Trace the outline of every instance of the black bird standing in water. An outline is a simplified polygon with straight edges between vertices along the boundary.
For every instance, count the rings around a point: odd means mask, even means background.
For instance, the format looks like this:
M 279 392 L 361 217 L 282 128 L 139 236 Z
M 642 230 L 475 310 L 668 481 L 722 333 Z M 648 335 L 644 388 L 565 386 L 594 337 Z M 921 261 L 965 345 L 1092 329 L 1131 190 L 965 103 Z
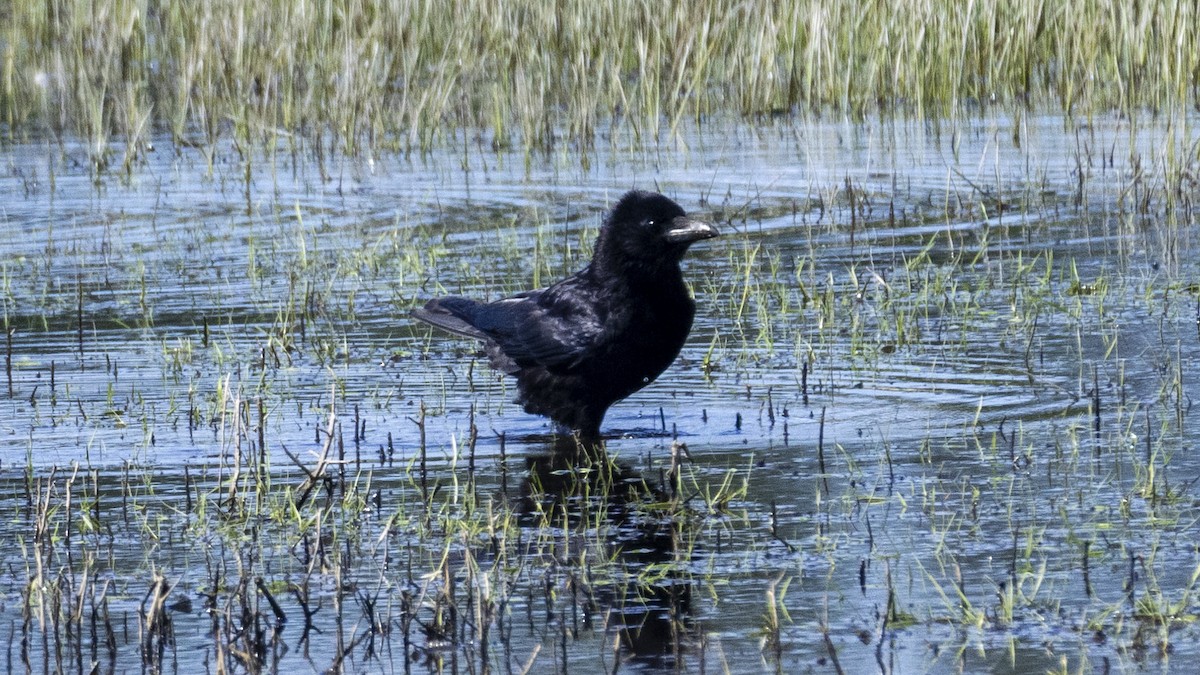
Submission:
M 412 313 L 415 318 L 456 334 L 481 340 L 493 367 L 517 378 L 518 399 L 527 412 L 547 416 L 563 431 L 577 432 L 581 438 L 596 439 L 607 408 L 650 383 L 676 359 L 690 330 L 696 309 L 683 280 L 679 263 L 692 242 L 718 236 L 714 226 L 692 219 L 673 201 L 658 193 L 631 190 L 618 201 L 601 226 L 591 263 L 577 273 L 549 287 L 486 303 L 460 297 L 435 298 Z

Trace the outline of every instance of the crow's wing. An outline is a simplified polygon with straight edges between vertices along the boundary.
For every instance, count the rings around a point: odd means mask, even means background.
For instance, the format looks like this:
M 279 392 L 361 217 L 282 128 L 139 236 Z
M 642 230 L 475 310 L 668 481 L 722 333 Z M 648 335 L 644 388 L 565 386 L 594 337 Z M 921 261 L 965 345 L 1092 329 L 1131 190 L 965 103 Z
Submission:
M 490 303 L 479 303 L 465 298 L 451 297 L 432 300 L 422 309 L 414 311 L 415 317 L 456 334 L 486 341 L 495 366 L 510 375 L 523 368 L 539 366 L 555 372 L 568 372 L 594 353 L 594 346 L 604 330 L 595 294 L 578 283 L 578 278 L 573 277 L 550 288 L 528 292 Z
M 597 298 L 585 288 L 579 288 L 569 279 L 548 289 L 526 293 L 479 307 L 474 326 L 486 334 L 504 356 L 520 367 L 542 366 L 553 372 L 568 372 L 592 355 L 603 330 L 603 324 L 597 308 Z

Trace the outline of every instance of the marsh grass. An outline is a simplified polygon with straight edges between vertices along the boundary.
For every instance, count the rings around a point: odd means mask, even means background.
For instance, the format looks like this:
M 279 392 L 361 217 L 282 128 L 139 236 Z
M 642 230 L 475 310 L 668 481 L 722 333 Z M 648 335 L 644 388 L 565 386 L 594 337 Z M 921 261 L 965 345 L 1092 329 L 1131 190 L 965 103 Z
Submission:
M 463 658 L 486 671 L 536 661 L 544 643 L 552 660 L 574 640 L 606 641 L 610 637 L 677 659 L 689 629 L 686 617 L 697 540 L 725 519 L 708 519 L 684 502 L 705 500 L 695 473 L 685 466 L 673 466 L 680 492 L 670 495 L 654 490 L 634 472 L 605 455 L 564 463 L 564 455 L 536 458 L 519 489 L 497 491 L 495 465 L 456 477 L 456 460 L 439 461 L 428 479 L 416 466 L 340 457 L 346 420 L 331 406 L 319 424 L 326 434 L 315 459 L 287 454 L 293 466 L 275 466 L 254 444 L 273 433 L 267 415 L 245 426 L 233 419 L 228 442 L 256 452 L 227 452 L 227 461 L 166 477 L 145 466 L 127 465 L 117 472 L 75 467 L 2 480 L 25 497 L 0 500 L 4 513 L 34 526 L 29 538 L 17 537 L 28 567 L 17 590 L 25 609 L 25 621 L 12 629 L 20 644 L 8 654 L 29 668 L 42 663 L 64 670 L 119 670 L 137 660 L 155 672 L 199 647 L 218 669 L 253 672 L 279 666 L 293 649 L 314 667 L 373 668 L 394 660 L 446 666 Z M 744 484 L 740 491 L 721 487 L 712 498 L 724 502 L 745 498 Z M 664 653 L 659 633 L 675 636 Z M 376 481 L 376 469 L 390 476 Z
M 586 149 L 598 142 L 650 144 L 673 136 L 681 122 L 731 116 L 768 117 L 801 111 L 862 117 L 882 113 L 936 119 L 996 108 L 1019 117 L 1026 109 L 1059 110 L 1076 117 L 1115 110 L 1127 115 L 1189 108 L 1196 100 L 1200 58 L 1195 4 L 1171 0 L 1140 3 L 988 0 L 966 3 L 941 0 L 880 3 L 828 0 L 797 3 L 738 3 L 724 0 L 678 3 L 534 1 L 519 3 L 346 0 L 254 3 L 121 0 L 42 2 L 17 0 L 1 11 L 0 123 L 9 142 L 48 130 L 56 139 L 84 138 L 95 170 L 136 167 L 156 131 L 166 131 L 176 144 L 216 149 L 221 141 L 248 162 L 256 150 L 305 149 L 324 162 L 337 152 L 424 151 L 441 144 L 543 150 L 565 142 Z

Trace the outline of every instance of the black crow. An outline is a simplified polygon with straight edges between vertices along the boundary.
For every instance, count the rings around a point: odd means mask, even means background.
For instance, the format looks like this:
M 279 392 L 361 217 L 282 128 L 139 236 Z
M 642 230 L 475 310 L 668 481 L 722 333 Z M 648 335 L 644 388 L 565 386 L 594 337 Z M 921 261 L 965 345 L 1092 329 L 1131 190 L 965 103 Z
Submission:
M 518 400 L 527 412 L 547 416 L 563 431 L 576 432 L 583 438 L 596 439 L 608 407 L 649 384 L 675 360 L 688 336 L 696 309 L 681 274 L 680 261 L 691 243 L 719 235 L 714 226 L 689 218 L 681 207 L 662 194 L 631 190 L 618 201 L 600 228 L 591 263 L 577 273 L 549 287 L 525 292 L 493 302 L 481 302 L 461 297 L 435 298 L 412 313 L 415 318 L 456 334 L 481 340 L 492 367 L 517 378 Z

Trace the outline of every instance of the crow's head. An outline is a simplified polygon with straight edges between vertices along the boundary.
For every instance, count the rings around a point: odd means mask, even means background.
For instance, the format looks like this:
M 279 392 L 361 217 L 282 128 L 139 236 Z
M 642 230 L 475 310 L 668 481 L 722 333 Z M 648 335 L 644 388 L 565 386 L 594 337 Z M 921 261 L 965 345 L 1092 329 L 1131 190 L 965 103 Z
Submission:
M 637 190 L 628 192 L 618 201 L 605 220 L 597 240 L 595 260 L 608 268 L 614 267 L 651 272 L 665 267 L 677 269 L 678 263 L 692 242 L 717 236 L 719 231 L 710 224 L 689 218 L 678 204 L 661 194 Z

